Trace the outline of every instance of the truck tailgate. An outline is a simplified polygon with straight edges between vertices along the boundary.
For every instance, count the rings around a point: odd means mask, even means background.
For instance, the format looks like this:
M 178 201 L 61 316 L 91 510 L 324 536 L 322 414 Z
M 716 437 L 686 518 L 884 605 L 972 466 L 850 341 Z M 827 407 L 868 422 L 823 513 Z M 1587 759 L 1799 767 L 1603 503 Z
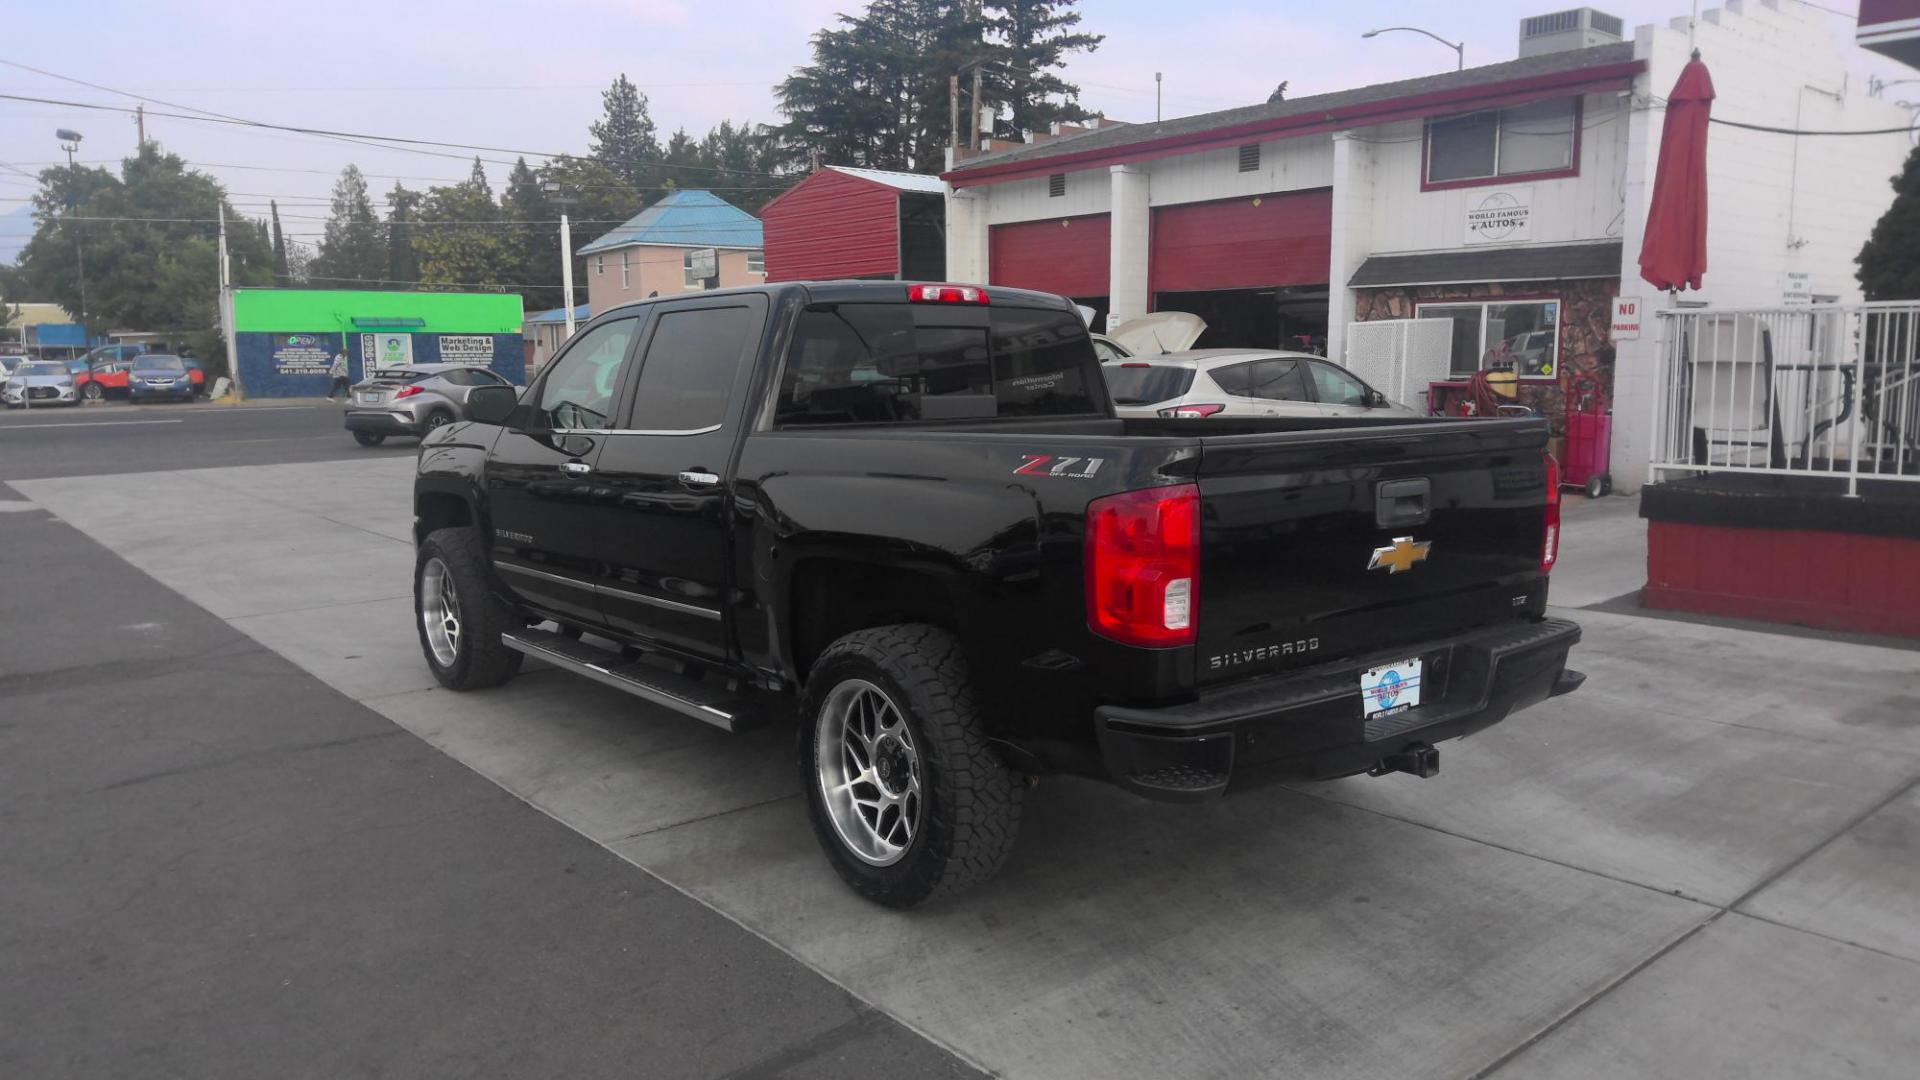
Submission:
M 1215 684 L 1382 650 L 1451 631 L 1539 613 L 1546 585 L 1540 574 L 1546 494 L 1546 425 L 1540 420 L 1437 421 L 1407 425 L 1203 436 L 1198 480 L 1202 501 L 1197 677 L 1202 684 Z

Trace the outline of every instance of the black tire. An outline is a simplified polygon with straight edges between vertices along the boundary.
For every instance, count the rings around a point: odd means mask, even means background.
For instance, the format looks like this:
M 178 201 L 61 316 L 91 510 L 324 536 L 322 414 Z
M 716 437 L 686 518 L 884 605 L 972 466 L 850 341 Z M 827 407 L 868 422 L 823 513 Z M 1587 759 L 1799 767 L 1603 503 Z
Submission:
M 428 414 L 425 421 L 422 437 L 454 421 L 455 417 L 447 411 L 436 409 Z
M 1600 474 L 1595 474 L 1589 478 L 1585 486 L 1585 492 L 1589 498 L 1601 498 L 1606 492 L 1607 488 L 1606 477 Z
M 359 445 L 367 447 L 375 447 L 381 445 L 387 437 L 383 434 L 361 430 L 356 430 L 351 433 Z
M 97 382 L 88 382 L 82 387 L 81 396 L 86 400 L 90 402 L 105 400 L 105 392 Z
M 433 531 L 418 548 L 414 583 L 415 623 L 426 661 L 439 683 L 452 690 L 470 690 L 500 685 L 514 676 L 522 665 L 524 655 L 502 644 L 501 633 L 525 627 L 526 619 L 504 600 L 492 582 L 485 541 L 476 527 L 460 527 Z M 450 663 L 437 656 L 424 613 L 429 567 L 437 561 L 452 584 L 456 596 L 459 633 Z
M 861 896 L 889 907 L 905 908 L 985 882 L 998 870 L 1014 846 L 1025 788 L 1024 779 L 1009 769 L 987 743 L 959 643 L 950 633 L 929 625 L 903 624 L 856 631 L 833 642 L 820 656 L 809 674 L 798 741 L 798 763 L 814 833 L 835 871 Z M 883 692 L 897 708 L 913 740 L 920 766 L 919 824 L 902 854 L 889 865 L 876 865 L 860 858 L 842 837 L 826 804 L 825 782 L 817 753 L 823 709 L 839 685 L 860 679 Z

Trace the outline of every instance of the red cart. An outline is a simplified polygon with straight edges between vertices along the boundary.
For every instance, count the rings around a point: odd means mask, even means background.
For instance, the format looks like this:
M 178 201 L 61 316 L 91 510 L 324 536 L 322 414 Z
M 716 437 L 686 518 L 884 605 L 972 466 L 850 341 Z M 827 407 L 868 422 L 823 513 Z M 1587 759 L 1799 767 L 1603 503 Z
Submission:
M 1610 406 L 1603 397 L 1599 379 L 1591 375 L 1579 375 L 1569 382 L 1569 405 L 1565 428 L 1565 467 L 1563 471 L 1563 486 L 1583 488 L 1589 497 L 1599 497 L 1611 492 L 1611 479 L 1608 471 L 1610 456 L 1611 428 Z

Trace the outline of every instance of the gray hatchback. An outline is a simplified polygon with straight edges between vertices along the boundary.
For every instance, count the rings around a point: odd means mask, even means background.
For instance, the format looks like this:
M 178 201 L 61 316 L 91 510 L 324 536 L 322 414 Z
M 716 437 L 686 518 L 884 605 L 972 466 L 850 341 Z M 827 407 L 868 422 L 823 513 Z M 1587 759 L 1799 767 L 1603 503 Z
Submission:
M 467 403 L 470 392 L 477 386 L 512 386 L 507 380 L 482 365 L 456 364 L 417 364 L 382 368 L 351 388 L 344 426 L 362 446 L 378 446 L 391 435 L 419 437 L 448 423 L 469 418 Z

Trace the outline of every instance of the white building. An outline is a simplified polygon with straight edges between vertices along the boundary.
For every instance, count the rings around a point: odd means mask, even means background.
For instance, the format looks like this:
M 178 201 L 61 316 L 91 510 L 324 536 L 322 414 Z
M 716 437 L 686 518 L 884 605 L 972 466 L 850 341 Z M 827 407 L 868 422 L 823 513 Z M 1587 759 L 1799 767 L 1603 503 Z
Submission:
M 1725 7 L 1639 29 L 1625 42 L 1620 21 L 1586 8 L 1522 21 L 1519 60 L 1447 74 L 1149 124 L 1100 126 L 963 156 L 948 173 L 948 277 L 1058 291 L 1119 320 L 1151 310 L 1195 311 L 1214 327 L 1204 344 L 1314 346 L 1344 357 L 1351 323 L 1412 316 L 1452 320 L 1452 371 L 1511 365 L 1521 375 L 1523 399 L 1559 418 L 1570 386 L 1589 376 L 1614 400 L 1613 476 L 1628 491 L 1644 476 L 1658 320 L 1648 316 L 1638 340 L 1610 341 L 1612 299 L 1625 293 L 1655 310 L 1672 302 L 1639 279 L 1637 263 L 1668 91 L 1697 47 L 1716 84 L 1715 119 L 1802 132 L 1906 128 L 1909 110 L 1869 95 L 1818 12 L 1792 0 L 1729 0 Z M 1888 184 L 1912 144 L 1905 134 L 1817 138 L 1714 124 L 1709 141 L 1709 266 L 1703 290 L 1679 301 L 1752 306 L 1792 299 L 1858 299 L 1851 260 L 1893 195 Z

